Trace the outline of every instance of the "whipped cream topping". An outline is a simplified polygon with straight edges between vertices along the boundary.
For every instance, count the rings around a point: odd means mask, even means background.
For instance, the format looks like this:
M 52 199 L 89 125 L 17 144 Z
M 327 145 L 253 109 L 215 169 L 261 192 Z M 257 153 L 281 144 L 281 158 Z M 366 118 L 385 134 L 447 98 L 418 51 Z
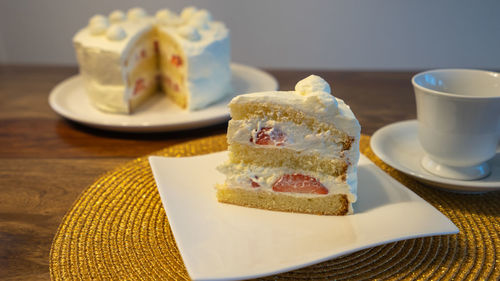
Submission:
M 184 38 L 191 41 L 197 41 L 201 39 L 201 36 L 199 32 L 196 28 L 192 26 L 186 25 L 187 26 L 183 26 L 178 29 L 177 30 L 178 34 Z
M 161 25 L 166 25 L 177 26 L 181 24 L 182 22 L 181 18 L 178 15 L 171 11 L 167 9 L 164 9 L 160 10 L 156 13 L 155 18 L 158 24 Z
M 127 18 L 130 20 L 139 20 L 144 18 L 147 17 L 147 14 L 145 10 L 139 7 L 137 7 L 130 9 L 127 13 Z
M 102 15 L 96 15 L 89 19 L 89 23 L 88 27 L 91 35 L 97 36 L 105 33 L 109 25 L 107 18 Z
M 155 17 L 157 20 L 164 19 L 169 19 L 177 16 L 174 13 L 168 9 L 161 9 L 160 11 L 159 9 L 155 15 Z
M 188 24 L 194 27 L 201 29 L 209 29 L 209 25 L 212 20 L 211 14 L 206 10 L 200 10 L 196 12 L 195 12 L 191 18 L 188 22 Z
M 311 75 L 306 78 L 298 82 L 295 87 L 295 91 L 299 94 L 306 96 L 311 94 L 315 92 L 324 92 L 330 94 L 331 94 L 331 90 L 329 84 L 324 80 L 320 77 L 316 75 Z
M 108 23 L 108 21 L 106 17 L 102 15 L 98 14 L 90 18 L 88 24 L 89 22 L 89 26 L 96 23 Z
M 147 16 L 146 12 L 141 8 L 134 8 L 129 10 L 127 18 L 125 16 L 124 12 L 120 10 L 116 10 L 110 13 L 108 17 L 98 14 L 90 18 L 87 28 L 82 30 L 75 35 L 74 41 L 78 41 L 83 44 L 86 43 L 90 45 L 95 45 L 95 47 L 102 47 L 107 49 L 107 46 L 117 46 L 112 44 L 106 44 L 106 39 L 111 42 L 121 41 L 127 37 L 126 26 L 132 26 L 126 22 L 128 17 L 129 21 L 136 21 L 143 19 Z M 142 28 L 145 24 L 139 24 Z M 87 36 L 87 33 L 92 36 Z M 96 39 L 92 39 L 93 36 Z M 122 46 L 124 45 L 117 45 Z
M 165 32 L 177 37 L 185 50 L 187 56 L 201 54 L 205 48 L 215 41 L 224 39 L 229 36 L 229 32 L 223 23 L 213 21 L 209 11 L 191 6 L 183 9 L 179 15 L 167 9 L 159 10 L 154 16 L 149 16 L 145 10 L 138 7 L 128 10 L 126 14 L 120 10 L 116 10 L 110 13 L 108 17 L 99 14 L 92 17 L 89 21 L 88 27 L 83 29 L 75 35 L 74 41 L 86 46 L 95 47 L 114 52 L 121 52 L 126 47 L 128 40 L 122 39 L 128 38 L 133 39 L 127 34 L 136 34 L 138 30 L 147 29 L 155 24 Z M 122 30 L 118 30 L 115 25 L 119 24 Z M 112 42 L 123 41 L 123 44 L 118 44 Z M 112 26 L 113 30 L 109 30 Z
M 196 7 L 192 6 L 187 6 L 189 7 L 185 7 L 181 12 L 180 17 L 185 21 L 189 20 L 194 14 L 195 13 L 196 13 L 198 9 Z
M 91 35 L 97 36 L 101 35 L 105 33 L 108 27 L 108 23 L 106 22 L 95 22 L 91 24 L 90 23 L 89 30 Z
M 224 23 L 213 21 L 210 13 L 206 10 L 199 10 L 193 6 L 184 8 L 179 16 L 174 13 L 164 14 L 160 14 L 156 16 L 156 20 L 160 28 L 164 31 L 177 38 L 188 56 L 194 56 L 203 52 L 204 49 L 212 42 L 226 38 L 230 35 Z
M 124 39 L 128 36 L 127 35 L 125 31 L 121 26 L 117 25 L 113 25 L 107 30 L 106 35 L 109 40 L 115 41 L 119 41 Z
M 113 23 L 118 23 L 123 21 L 126 19 L 125 14 L 123 11 L 119 10 L 115 10 L 111 12 L 108 17 L 110 22 Z

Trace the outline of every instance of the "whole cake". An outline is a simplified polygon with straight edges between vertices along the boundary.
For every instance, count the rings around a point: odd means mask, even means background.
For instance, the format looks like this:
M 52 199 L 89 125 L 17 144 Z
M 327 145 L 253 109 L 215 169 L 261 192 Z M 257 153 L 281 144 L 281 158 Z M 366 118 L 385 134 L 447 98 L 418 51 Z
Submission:
M 92 103 L 101 110 L 114 113 L 130 113 L 149 97 L 160 89 L 180 107 L 190 110 L 200 109 L 218 100 L 229 92 L 231 76 L 230 63 L 230 47 L 229 32 L 223 23 L 214 21 L 207 10 L 199 10 L 194 7 L 187 7 L 178 15 L 166 9 L 158 11 L 155 16 L 150 16 L 141 8 L 130 9 L 127 13 L 117 10 L 110 13 L 108 17 L 96 15 L 90 19 L 88 25 L 74 36 L 73 41 L 85 88 Z
M 341 100 L 331 95 L 329 84 L 318 76 L 312 75 L 297 83 L 294 91 L 278 91 L 253 93 L 237 96 L 229 104 L 231 119 L 228 124 L 227 139 L 229 146 L 229 159 L 217 169 L 226 175 L 225 183 L 216 186 L 218 202 L 272 210 L 329 215 L 345 215 L 353 212 L 352 204 L 357 199 L 357 165 L 359 154 L 360 125 L 349 107 Z

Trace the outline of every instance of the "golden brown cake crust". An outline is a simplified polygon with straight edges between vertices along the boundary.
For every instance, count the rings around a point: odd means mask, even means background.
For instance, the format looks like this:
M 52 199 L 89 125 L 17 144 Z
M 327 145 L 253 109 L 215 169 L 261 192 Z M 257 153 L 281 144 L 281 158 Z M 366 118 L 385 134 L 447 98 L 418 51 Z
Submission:
M 305 197 L 298 197 L 285 193 L 272 192 L 263 190 L 256 190 L 244 188 L 229 188 L 224 185 L 217 185 L 217 198 L 219 202 L 243 206 L 270 210 L 291 212 L 315 214 L 318 215 L 346 215 L 349 210 L 349 204 L 346 194 L 334 194 L 309 198 Z

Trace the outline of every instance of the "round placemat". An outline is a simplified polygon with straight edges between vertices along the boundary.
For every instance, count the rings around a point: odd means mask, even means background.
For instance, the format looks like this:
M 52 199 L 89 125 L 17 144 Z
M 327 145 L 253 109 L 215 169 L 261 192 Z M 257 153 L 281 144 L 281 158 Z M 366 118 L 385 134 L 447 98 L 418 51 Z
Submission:
M 83 192 L 64 218 L 54 238 L 50 255 L 50 272 L 52 280 L 190 280 L 177 249 L 146 155 L 105 174 Z M 374 155 L 369 146 L 369 136 L 361 136 L 360 151 L 396 179 L 415 192 L 452 220 L 460 230 L 460 234 L 412 239 L 387 244 L 357 252 L 301 269 L 268 277 L 262 280 L 308 280 L 312 279 L 335 280 L 398 279 L 419 280 L 423 279 L 466 280 L 500 280 L 500 192 L 477 194 L 456 194 L 428 187 L 386 165 Z M 219 135 L 172 146 L 152 154 L 163 156 L 177 157 L 199 155 L 227 149 L 225 135 Z

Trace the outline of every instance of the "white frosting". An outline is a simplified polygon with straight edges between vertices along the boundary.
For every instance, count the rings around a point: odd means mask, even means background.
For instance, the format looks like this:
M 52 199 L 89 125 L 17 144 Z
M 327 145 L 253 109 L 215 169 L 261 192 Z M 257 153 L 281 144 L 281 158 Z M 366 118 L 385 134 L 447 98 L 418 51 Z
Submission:
M 161 30 L 175 36 L 179 41 L 188 57 L 197 55 L 205 51 L 215 41 L 222 41 L 229 37 L 229 32 L 223 23 L 211 21 L 211 17 L 209 12 L 205 10 L 198 10 L 193 7 L 186 7 L 181 15 L 185 22 L 180 25 L 180 17 L 174 13 L 166 9 L 158 11 L 155 17 L 149 17 L 143 9 L 139 8 L 130 9 L 127 13 L 128 17 L 120 22 L 120 25 L 127 34 L 135 35 L 150 29 L 156 23 Z M 129 36 L 130 39 L 124 41 L 120 44 L 101 36 L 90 36 L 89 28 L 84 28 L 75 35 L 73 41 L 87 47 L 98 48 L 108 52 L 122 53 L 129 42 L 134 40 L 136 36 Z M 107 18 L 101 15 L 95 15 L 89 22 L 97 22 L 105 25 L 106 29 L 102 30 L 100 34 L 104 34 L 109 26 L 109 22 Z M 121 11 L 115 11 L 109 15 L 112 18 L 111 14 L 119 13 Z
M 197 9 L 196 7 L 192 6 L 187 6 L 189 7 L 185 7 L 181 12 L 180 17 L 185 21 L 187 21 L 196 13 Z
M 96 15 L 95 15 L 89 19 L 89 26 L 96 23 L 100 22 L 101 23 L 106 23 L 107 25 L 108 21 L 107 18 L 105 16 L 98 14 Z
M 187 21 L 180 25 L 172 24 L 167 25 L 163 24 L 159 24 L 159 29 L 163 32 L 165 32 L 172 36 L 176 37 L 176 38 L 182 46 L 187 56 L 195 56 L 206 50 L 215 41 L 221 41 L 225 39 L 230 35 L 225 25 L 219 22 L 210 22 L 206 23 L 207 28 L 199 28 L 196 24 L 196 22 Z M 196 32 L 196 35 L 191 35 Z
M 93 22 L 93 23 L 89 25 L 89 30 L 91 35 L 96 36 L 101 35 L 105 33 L 108 27 L 108 23 L 103 21 L 96 21 L 98 22 Z
M 124 39 L 128 36 L 127 35 L 125 31 L 121 26 L 117 25 L 113 25 L 107 30 L 106 35 L 109 40 L 115 41 L 119 41 Z
M 123 21 L 126 19 L 125 14 L 123 11 L 119 10 L 114 10 L 114 11 L 110 13 L 108 17 L 110 22 L 113 23 L 118 23 Z
M 200 34 L 196 28 L 192 26 L 186 25 L 187 26 L 183 26 L 178 29 L 177 30 L 178 34 L 186 39 L 190 41 L 197 41 L 201 39 L 201 35 Z
M 128 106 L 127 102 L 123 98 L 123 92 L 126 90 L 124 86 L 108 85 L 103 85 L 91 79 L 85 79 L 84 82 L 91 102 L 98 108 L 104 111 L 108 111 L 120 113 L 127 113 Z
M 139 7 L 136 7 L 131 9 L 127 12 L 127 18 L 130 20 L 140 20 L 148 16 L 145 10 Z
M 126 66 L 133 44 L 146 33 L 157 27 L 158 32 L 167 33 L 181 48 L 185 56 L 185 63 L 187 67 L 186 84 L 191 94 L 188 98 L 188 109 L 193 110 L 202 108 L 226 95 L 229 91 L 231 77 L 230 62 L 230 45 L 229 32 L 223 23 L 212 21 L 210 13 L 205 10 L 199 10 L 194 7 L 187 7 L 182 12 L 180 16 L 166 9 L 158 11 L 154 17 L 150 16 L 141 8 L 130 9 L 125 17 L 123 12 L 117 10 L 110 13 L 109 19 L 101 15 L 95 16 L 89 21 L 89 25 L 78 32 L 73 39 L 80 67 L 88 74 L 86 79 L 95 79 L 104 84 L 111 83 L 124 86 L 126 79 L 126 73 L 132 65 Z M 110 69 L 119 69 L 122 73 L 108 73 Z M 122 82 L 116 80 L 118 76 L 122 76 Z M 125 92 L 122 98 L 127 99 Z M 94 103 L 108 102 L 103 100 Z M 106 64 L 98 62 L 106 60 Z M 105 77 L 113 77 L 110 81 Z M 109 22 L 114 23 L 110 28 Z M 99 98 L 100 94 L 93 97 Z
M 203 29 L 209 29 L 210 27 L 210 23 L 212 20 L 211 14 L 206 10 L 200 10 L 196 12 L 195 12 L 191 18 L 190 20 L 189 18 L 188 24 L 196 28 Z
M 167 9 L 162 9 L 157 12 L 155 16 L 156 20 L 159 25 L 166 25 L 177 26 L 181 24 L 182 23 L 181 19 L 178 15 Z
M 161 9 L 160 11 L 159 9 L 155 15 L 155 17 L 157 20 L 164 19 L 169 19 L 173 17 L 174 17 L 174 13 L 167 9 Z
M 324 92 L 330 94 L 331 94 L 331 90 L 329 84 L 324 80 L 320 77 L 315 75 L 311 75 L 306 78 L 298 82 L 295 87 L 295 91 L 299 94 L 300 94 L 304 96 L 311 95 L 311 93 L 318 92 Z
M 100 35 L 105 33 L 109 25 L 108 21 L 104 16 L 100 15 L 96 15 L 89 19 L 89 23 L 88 28 L 91 35 L 96 36 Z
M 74 36 L 73 41 L 76 48 L 95 49 L 100 50 L 103 54 L 108 53 L 111 55 L 120 57 L 121 61 L 123 62 L 128 54 L 128 50 L 131 46 L 130 42 L 133 42 L 145 32 L 149 31 L 153 26 L 151 20 L 147 19 L 145 19 L 138 21 L 130 21 L 126 20 L 118 24 L 129 36 L 127 36 L 126 40 L 111 40 L 106 36 L 96 36 L 92 34 L 90 28 L 85 28 L 81 30 Z M 106 35 L 107 29 L 110 26 L 106 26 L 106 28 L 101 35 Z M 79 60 L 80 65 L 83 63 Z M 104 64 L 103 67 L 107 67 Z
M 195 16 L 199 10 L 188 8 L 184 9 L 181 15 L 184 21 L 182 25 L 159 25 L 158 29 L 162 32 L 169 34 L 182 48 L 187 58 L 187 65 L 189 65 L 187 77 L 189 78 L 188 85 L 190 93 L 201 93 L 188 96 L 188 110 L 194 110 L 202 108 L 226 95 L 230 90 L 231 71 L 229 67 L 230 63 L 230 39 L 229 32 L 223 23 L 213 21 L 208 23 L 208 29 L 199 28 L 193 25 L 193 22 L 185 20 L 189 16 Z

